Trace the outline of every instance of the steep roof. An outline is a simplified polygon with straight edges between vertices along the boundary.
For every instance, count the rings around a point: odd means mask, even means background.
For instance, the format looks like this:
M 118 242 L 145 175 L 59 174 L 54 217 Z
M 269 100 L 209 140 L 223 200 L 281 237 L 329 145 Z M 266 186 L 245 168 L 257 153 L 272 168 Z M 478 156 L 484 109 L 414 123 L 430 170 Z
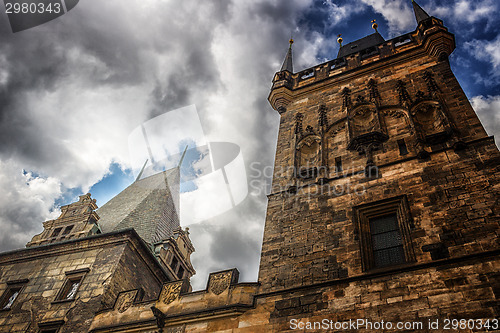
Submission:
M 290 43 L 289 48 L 285 57 L 283 64 L 281 68 L 281 71 L 287 70 L 288 71 L 291 73 L 293 73 L 293 66 L 292 51 L 292 47 L 293 41 L 294 40 L 290 39 Z
M 340 48 L 337 58 L 341 58 L 349 55 L 355 53 L 359 52 L 363 50 L 371 47 L 376 46 L 385 42 L 385 40 L 377 31 L 375 33 L 345 45 Z
M 412 0 L 413 7 L 415 15 L 417 22 L 418 23 L 430 17 L 414 0 Z
M 100 218 L 98 222 L 103 232 L 108 232 L 132 228 L 136 231 L 143 240 L 150 244 L 166 239 L 173 235 L 173 231 L 180 226 L 178 215 L 176 209 L 178 207 L 179 193 L 179 168 L 174 168 L 137 181 L 133 183 L 97 210 L 97 213 Z

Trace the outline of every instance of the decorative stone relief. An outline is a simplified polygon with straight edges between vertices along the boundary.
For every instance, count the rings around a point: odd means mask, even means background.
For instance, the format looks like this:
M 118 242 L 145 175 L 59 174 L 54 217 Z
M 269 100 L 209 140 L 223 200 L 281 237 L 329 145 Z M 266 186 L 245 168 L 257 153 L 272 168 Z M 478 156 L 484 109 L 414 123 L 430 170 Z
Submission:
M 124 292 L 119 294 L 118 298 L 115 304 L 115 308 L 118 312 L 122 313 L 126 311 L 133 303 L 136 297 L 138 291 L 137 290 L 133 290 L 133 291 Z
M 428 90 L 429 93 L 432 94 L 440 90 L 437 84 L 434 79 L 433 73 L 429 71 L 426 71 L 424 74 L 424 79 L 426 83 Z
M 317 170 L 321 163 L 321 139 L 320 137 L 309 132 L 309 135 L 305 136 L 297 145 L 296 152 L 296 161 L 295 163 L 298 174 L 301 178 L 310 178 L 315 176 Z
M 341 95 L 342 93 L 343 103 L 343 108 L 349 108 L 352 104 L 351 97 L 351 93 L 350 89 L 346 87 L 346 88 L 343 89 Z
M 407 106 L 411 104 L 412 102 L 412 100 L 406 88 L 406 84 L 402 81 L 400 79 L 397 83 L 396 87 L 398 92 L 399 98 L 399 104 L 403 106 Z
M 357 109 L 352 113 L 351 117 L 352 133 L 353 137 L 355 137 L 364 134 L 369 133 L 377 129 L 377 123 L 376 114 L 374 109 L 368 106 L 364 106 Z
M 232 272 L 230 271 L 228 272 L 223 272 L 214 274 L 210 276 L 210 278 L 209 291 L 217 295 L 219 295 L 223 293 L 226 289 L 228 289 L 231 283 L 232 276 Z
M 318 110 L 319 126 L 323 131 L 323 129 L 328 127 L 327 110 L 326 106 L 321 104 Z
M 164 303 L 165 304 L 169 304 L 178 299 L 179 298 L 183 283 L 183 281 L 177 281 L 163 286 L 163 288 L 160 297 L 160 301 Z
M 381 100 L 376 81 L 374 79 L 370 79 L 368 83 L 369 95 L 370 102 L 375 103 L 373 104 L 379 105 Z
M 446 140 L 446 139 L 451 133 L 451 128 L 449 127 L 447 119 L 440 104 L 436 102 L 423 102 L 415 107 L 412 111 L 411 114 L 414 120 L 420 139 L 429 143 L 438 143 Z
M 299 136 L 301 136 L 303 132 L 303 123 L 302 123 L 304 115 L 300 113 L 297 113 L 296 118 L 295 134 Z

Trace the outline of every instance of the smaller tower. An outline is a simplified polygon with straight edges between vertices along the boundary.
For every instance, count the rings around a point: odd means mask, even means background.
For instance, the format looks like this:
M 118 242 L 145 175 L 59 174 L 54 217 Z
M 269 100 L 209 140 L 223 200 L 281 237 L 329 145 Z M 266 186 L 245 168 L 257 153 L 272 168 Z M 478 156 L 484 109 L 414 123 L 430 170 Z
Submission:
M 26 246 L 28 247 L 46 244 L 84 237 L 101 233 L 101 229 L 98 223 L 99 217 L 95 211 L 97 208 L 96 200 L 91 198 L 91 193 L 79 196 L 79 201 L 61 207 L 61 214 L 57 219 L 47 221 L 43 223 L 44 231 L 39 234 L 34 236 L 30 242 Z

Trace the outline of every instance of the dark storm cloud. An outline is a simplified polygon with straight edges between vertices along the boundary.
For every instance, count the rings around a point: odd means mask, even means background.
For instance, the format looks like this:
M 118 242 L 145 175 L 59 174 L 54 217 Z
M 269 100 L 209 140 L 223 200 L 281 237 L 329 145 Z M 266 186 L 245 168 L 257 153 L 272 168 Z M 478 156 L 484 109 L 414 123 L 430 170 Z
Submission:
M 209 50 L 211 45 L 207 42 L 211 38 L 204 38 L 202 45 L 200 40 L 189 44 L 193 47 L 184 51 L 188 54 L 183 55 L 184 61 L 180 65 L 176 67 L 174 72 L 169 74 L 164 84 L 162 78 L 159 78 L 154 89 L 151 94 L 152 102 L 154 106 L 151 111 L 151 118 L 167 111 L 171 110 L 192 104 L 203 104 L 199 97 L 207 94 L 216 92 L 220 85 L 219 73 L 212 55 Z M 210 37 L 209 33 L 214 33 L 209 31 L 203 37 Z
M 91 2 L 82 3 L 72 12 L 44 25 L 13 35 L 7 24 L 0 25 L 0 160 L 12 164 L 8 169 L 2 167 L 0 176 L 17 180 L 5 184 L 3 197 L 12 209 L 2 209 L 0 224 L 3 228 L 11 223 L 19 233 L 19 238 L 0 239 L 2 249 L 22 247 L 48 216 L 51 206 L 61 193 L 52 190 L 53 197 L 45 197 L 46 204 L 41 206 L 36 203 L 39 199 L 19 200 L 20 194 L 29 195 L 37 183 L 28 184 L 22 178 L 16 178 L 23 168 L 37 171 L 43 186 L 47 187 L 47 176 L 71 181 L 70 186 L 88 186 L 89 180 L 97 181 L 107 170 L 106 162 L 116 157 L 112 155 L 113 140 L 126 141 L 127 129 L 118 127 L 129 118 L 147 120 L 150 109 L 146 108 L 133 110 L 133 104 L 104 131 L 95 131 L 103 125 L 110 105 L 98 105 L 96 101 L 114 98 L 110 93 L 130 99 L 135 96 L 126 96 L 119 92 L 137 89 L 137 95 L 149 87 L 151 98 L 149 105 L 155 105 L 157 96 L 166 105 L 187 103 L 192 95 L 203 88 L 208 92 L 218 86 L 217 70 L 210 52 L 214 29 L 228 17 L 231 1 L 217 1 L 209 3 L 152 3 L 145 7 L 143 2 L 129 2 L 126 6 L 120 1 L 107 1 L 96 6 Z M 126 124 L 130 129 L 140 123 L 136 120 Z M 98 152 L 108 145 L 108 157 Z M 154 82 L 166 82 L 155 90 Z M 25 204 L 22 209 L 10 200 Z M 146 99 L 148 94 L 141 94 L 138 98 Z M 161 76 L 163 68 L 167 67 L 166 74 Z M 168 71 L 169 66 L 175 67 L 175 71 Z
M 12 34 L 6 24 L 0 24 L 0 141 L 0 187 L 5 190 L 0 207 L 0 228 L 14 228 L 16 237 L 0 238 L 0 248 L 5 250 L 23 246 L 40 229 L 42 220 L 57 217 L 50 213 L 54 202 L 69 183 L 76 188 L 94 184 L 106 173 L 113 160 L 123 163 L 125 153 L 120 150 L 130 131 L 142 122 L 164 112 L 191 104 L 196 104 L 206 137 L 240 145 L 249 180 L 260 179 L 260 193 L 252 193 L 235 209 L 191 227 L 191 237 L 196 250 L 192 258 L 197 274 L 192 281 L 194 289 L 204 288 L 210 271 L 238 267 L 242 280 L 256 281 L 270 178 L 254 173 L 273 167 L 279 116 L 269 105 L 267 98 L 274 73 L 279 70 L 287 49 L 291 32 L 296 42 L 294 46 L 294 69 L 298 71 L 324 61 L 318 56 L 335 55 L 338 46 L 335 41 L 338 25 L 349 26 L 351 35 L 366 35 L 349 18 L 364 9 L 362 21 L 368 23 L 375 12 L 392 29 L 414 29 L 416 24 L 406 0 L 390 1 L 361 0 L 350 2 L 300 0 L 280 1 L 259 0 L 245 1 L 198 1 L 111 0 L 101 2 L 83 1 L 69 13 L 49 23 L 18 34 Z M 475 99 L 489 123 L 493 121 L 498 97 Z M 21 173 L 22 168 L 33 169 L 42 176 L 28 180 Z M 458 26 L 453 32 L 460 35 L 470 27 Z M 434 1 L 421 0 L 420 5 L 431 8 Z M 470 70 L 457 66 L 454 71 L 466 73 Z M 453 7 L 459 8 L 465 1 L 455 1 Z M 483 13 L 477 4 L 471 7 L 477 13 Z M 201 209 L 201 204 L 195 202 L 192 209 Z M 323 24 L 316 22 L 326 18 L 330 21 Z M 492 1 L 478 1 L 490 5 Z

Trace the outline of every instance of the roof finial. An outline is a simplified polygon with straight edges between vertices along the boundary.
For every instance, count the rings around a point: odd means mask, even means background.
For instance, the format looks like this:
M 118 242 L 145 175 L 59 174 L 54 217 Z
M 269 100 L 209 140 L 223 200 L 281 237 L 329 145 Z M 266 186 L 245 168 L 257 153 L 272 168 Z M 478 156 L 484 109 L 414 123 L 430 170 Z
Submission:
M 342 34 L 338 34 L 338 38 L 337 41 L 340 45 L 342 47 L 343 38 L 342 37 L 341 38 Z
M 378 31 L 378 24 L 377 24 L 375 19 L 374 19 L 370 22 L 372 23 L 372 27 L 377 33 Z

